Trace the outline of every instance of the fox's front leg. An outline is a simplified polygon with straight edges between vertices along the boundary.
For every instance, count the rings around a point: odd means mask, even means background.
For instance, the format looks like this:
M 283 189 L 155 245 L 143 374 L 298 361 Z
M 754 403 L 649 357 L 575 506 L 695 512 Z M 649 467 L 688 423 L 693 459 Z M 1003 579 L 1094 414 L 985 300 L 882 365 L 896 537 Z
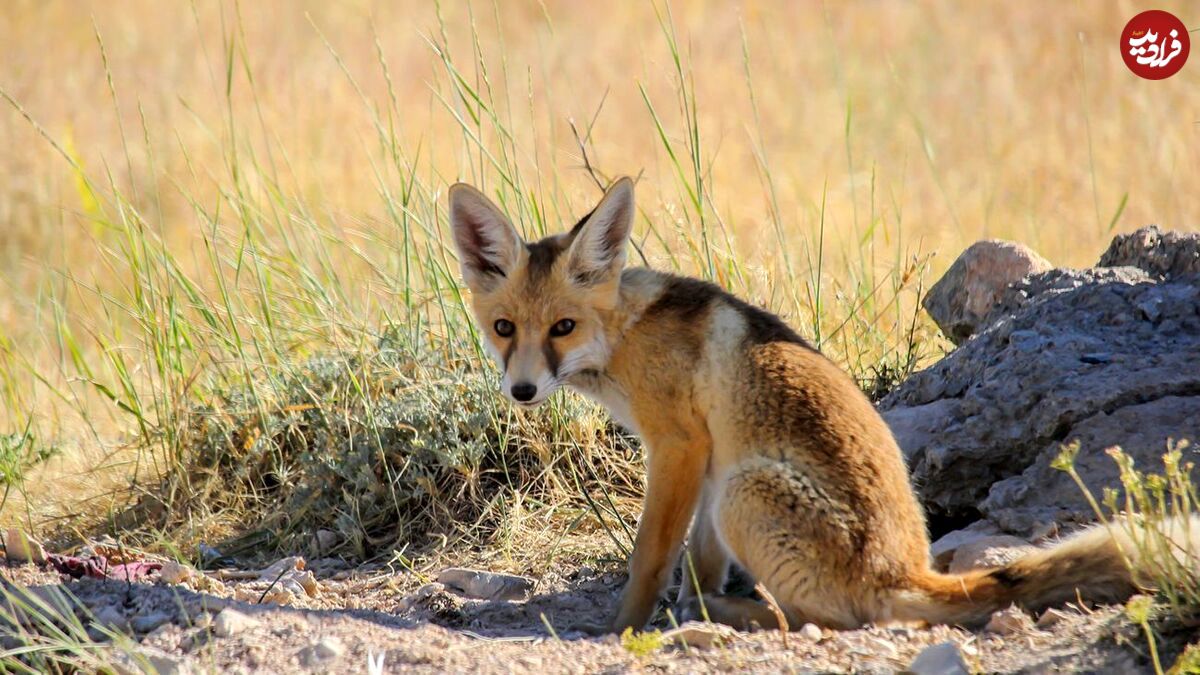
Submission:
M 688 545 L 681 561 L 682 578 L 676 602 L 679 611 L 684 611 L 697 598 L 697 589 L 701 595 L 719 594 L 723 588 L 729 565 L 729 557 L 719 539 L 713 520 L 711 499 L 714 486 L 706 480 L 700 503 L 697 507 L 688 540 Z
M 614 632 L 621 632 L 627 628 L 641 629 L 650 617 L 674 564 L 701 492 L 711 444 L 706 432 L 698 431 L 691 434 L 672 435 L 668 441 L 655 442 L 649 447 L 648 476 L 643 513 L 636 537 L 627 584 L 623 592 L 619 611 L 611 627 Z

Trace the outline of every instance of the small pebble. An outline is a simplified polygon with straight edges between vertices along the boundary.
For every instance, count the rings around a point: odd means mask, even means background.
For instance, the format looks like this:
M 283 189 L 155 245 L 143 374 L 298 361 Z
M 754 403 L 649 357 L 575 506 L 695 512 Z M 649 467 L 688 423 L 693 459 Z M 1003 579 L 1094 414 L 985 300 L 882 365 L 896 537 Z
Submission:
M 921 651 L 909 666 L 907 672 L 917 675 L 968 675 L 970 671 L 956 644 L 952 642 L 944 642 L 928 647 Z
M 690 647 L 701 649 L 705 649 L 728 643 L 737 636 L 737 631 L 730 627 L 718 624 L 689 621 L 674 629 L 668 631 L 663 634 L 663 642 L 678 644 L 686 644 Z
M 40 564 L 44 564 L 47 560 L 45 551 L 41 544 L 21 530 L 17 529 L 8 529 L 5 536 L 5 550 L 8 560 L 14 563 L 23 563 L 32 562 Z
M 171 620 L 171 616 L 163 612 L 153 612 L 136 616 L 131 619 L 130 624 L 134 631 L 138 633 L 149 633 L 164 624 Z
M 1032 620 L 1024 611 L 1017 607 L 1013 606 L 1006 609 L 994 612 L 985 628 L 986 631 L 1000 635 L 1012 635 L 1024 632 L 1032 628 Z
M 437 580 L 451 590 L 467 597 L 488 600 L 525 601 L 534 588 L 534 580 L 526 577 L 462 568 L 447 568 L 440 572 Z
M 1051 627 L 1059 623 L 1070 616 L 1067 612 L 1051 608 L 1044 611 L 1038 619 L 1036 623 L 1037 627 L 1043 629 Z
M 303 649 L 300 654 L 300 662 L 310 668 L 326 667 L 332 662 L 336 660 L 344 653 L 345 649 L 340 640 L 334 637 L 324 637 L 315 643 Z
M 99 625 L 109 629 L 122 630 L 129 625 L 124 613 L 119 607 L 108 605 L 94 611 L 94 622 Z
M 227 637 L 244 632 L 258 625 L 258 620 L 231 608 L 227 608 L 219 612 L 213 622 L 213 633 L 221 637 Z

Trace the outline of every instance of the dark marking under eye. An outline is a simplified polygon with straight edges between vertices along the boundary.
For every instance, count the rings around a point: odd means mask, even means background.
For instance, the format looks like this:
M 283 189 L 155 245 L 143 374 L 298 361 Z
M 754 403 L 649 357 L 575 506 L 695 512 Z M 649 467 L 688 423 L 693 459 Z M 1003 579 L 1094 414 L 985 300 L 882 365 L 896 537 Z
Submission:
M 548 369 L 550 370 L 552 377 L 557 378 L 559 365 L 561 360 L 551 340 L 546 340 L 543 344 L 543 354 L 546 360 Z
M 511 338 L 507 349 L 502 355 L 504 370 L 507 371 L 508 363 L 517 346 L 517 338 L 515 331 Z

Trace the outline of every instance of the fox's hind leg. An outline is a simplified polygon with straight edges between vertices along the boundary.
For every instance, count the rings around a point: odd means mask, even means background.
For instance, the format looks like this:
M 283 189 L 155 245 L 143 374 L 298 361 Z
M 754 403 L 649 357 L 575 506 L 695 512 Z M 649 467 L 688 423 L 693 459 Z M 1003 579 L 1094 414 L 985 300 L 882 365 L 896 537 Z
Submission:
M 854 628 L 863 624 L 857 593 L 856 584 L 860 535 L 856 514 L 829 494 L 798 467 L 787 462 L 761 457 L 744 461 L 732 469 L 717 486 L 714 496 L 714 525 L 720 539 L 733 558 L 772 594 L 794 628 L 798 628 L 801 619 L 834 628 Z M 720 612 L 731 609 L 735 618 L 746 617 L 775 624 L 774 616 L 767 620 L 768 608 L 756 602 L 757 608 L 726 598 L 718 602 Z

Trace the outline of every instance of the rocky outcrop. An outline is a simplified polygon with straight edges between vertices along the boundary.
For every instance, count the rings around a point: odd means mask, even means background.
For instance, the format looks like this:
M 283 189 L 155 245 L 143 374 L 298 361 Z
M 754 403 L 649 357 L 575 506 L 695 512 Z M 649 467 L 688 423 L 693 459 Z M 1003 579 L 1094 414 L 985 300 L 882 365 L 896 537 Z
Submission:
M 1091 520 L 1091 510 L 1070 478 L 1049 466 L 1065 442 L 1080 441 L 1077 465 L 1088 486 L 1099 494 L 1104 486 L 1116 486 L 1117 468 L 1104 449 L 1119 444 L 1142 467 L 1158 466 L 1170 440 L 1184 438 L 1200 441 L 1200 270 L 1194 269 L 1200 235 L 1179 235 L 1148 228 L 1116 239 L 1102 260 L 1136 265 L 1079 270 L 1057 269 L 1035 272 L 1001 290 L 989 310 L 972 310 L 980 319 L 974 334 L 938 363 L 908 379 L 879 405 L 910 462 L 914 483 L 931 515 L 960 517 L 983 514 L 1006 531 L 1028 534 L 1044 523 Z M 1197 459 L 1200 442 L 1185 452 Z
M 1175 276 L 1200 272 L 1200 236 L 1194 233 L 1163 232 L 1156 226 L 1152 225 L 1130 234 L 1117 236 L 1101 257 L 1098 266 L 1103 267 L 1136 267 L 1158 277 Z
M 1140 468 L 1161 472 L 1161 458 L 1169 442 L 1185 439 L 1200 443 L 1200 389 L 1192 389 L 1192 395 L 1180 396 L 1170 395 L 1143 403 L 1123 406 L 1108 412 L 1101 411 L 1073 426 L 1067 440 L 1078 441 L 1083 452 L 1076 459 L 1075 466 L 1090 490 L 1099 499 L 1104 488 L 1120 485 L 1117 464 L 1103 451 L 1116 444 L 1133 457 Z M 1018 475 L 1000 481 L 991 486 L 979 509 L 1004 530 L 1029 533 L 1046 522 L 1087 522 L 1094 519 L 1094 513 L 1080 489 L 1069 476 L 1051 465 L 1060 450 L 1060 443 L 1051 443 L 1037 455 L 1032 464 Z M 1184 453 L 1193 460 L 1200 456 L 1200 445 L 1192 445 Z

